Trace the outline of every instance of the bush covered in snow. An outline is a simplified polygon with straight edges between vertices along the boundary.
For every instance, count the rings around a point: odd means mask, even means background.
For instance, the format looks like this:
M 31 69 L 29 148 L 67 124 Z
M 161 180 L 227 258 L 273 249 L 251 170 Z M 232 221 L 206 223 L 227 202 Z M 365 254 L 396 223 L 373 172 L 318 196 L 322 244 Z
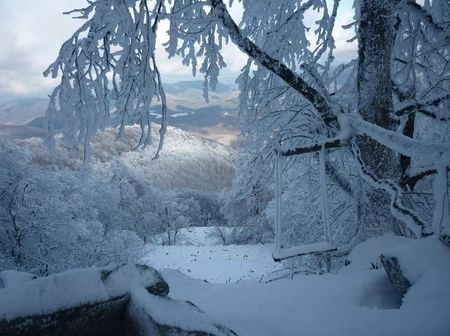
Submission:
M 133 144 L 139 133 L 136 127 L 127 127 L 125 136 L 116 142 L 112 141 L 115 131 L 110 129 L 98 134 L 93 145 L 93 157 L 89 167 L 83 167 L 81 156 L 77 149 L 67 146 L 61 138 L 54 157 L 50 156 L 42 140 L 34 138 L 19 141 L 18 144 L 0 142 L 0 182 L 3 187 L 0 196 L 0 269 L 14 269 L 41 274 L 47 274 L 70 268 L 136 261 L 141 256 L 143 244 L 161 235 L 166 237 L 165 244 L 176 244 L 179 229 L 193 225 L 204 226 L 213 222 L 223 224 L 224 219 L 219 210 L 218 192 L 230 183 L 234 170 L 227 148 L 216 143 L 192 136 L 185 132 L 171 128 L 168 133 L 165 151 L 158 160 L 151 160 L 153 147 L 133 152 Z

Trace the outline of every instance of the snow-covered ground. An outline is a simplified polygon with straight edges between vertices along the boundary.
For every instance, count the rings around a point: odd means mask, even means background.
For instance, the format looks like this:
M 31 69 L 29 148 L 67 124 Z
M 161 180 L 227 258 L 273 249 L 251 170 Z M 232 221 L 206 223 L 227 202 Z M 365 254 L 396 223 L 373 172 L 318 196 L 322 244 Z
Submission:
M 274 262 L 271 255 L 272 251 L 272 245 L 228 245 L 224 246 L 215 238 L 210 235 L 211 228 L 192 228 L 185 229 L 179 234 L 182 238 L 180 243 L 184 245 L 171 246 L 153 245 L 147 245 L 143 262 L 158 269 L 170 269 L 177 270 L 194 278 L 214 283 L 232 283 L 244 280 L 254 279 L 258 279 L 274 271 L 281 269 L 283 265 Z
M 340 275 L 320 275 L 298 276 L 292 280 L 285 279 L 266 284 L 250 283 L 226 284 L 212 284 L 194 279 L 175 271 L 169 270 L 162 273 L 169 283 L 171 296 L 178 299 L 189 300 L 208 313 L 211 317 L 234 330 L 241 336 L 247 336 L 350 335 L 372 335 L 445 336 L 450 334 L 450 296 L 436 297 L 432 300 L 421 301 L 420 291 L 407 294 L 406 301 L 400 309 L 395 309 L 395 295 L 392 291 L 383 270 L 363 271 L 356 276 Z
M 271 247 L 266 245 L 232 245 L 228 246 L 151 246 L 147 251 L 147 255 L 144 259 L 146 264 L 150 265 L 158 269 L 164 269 L 168 268 L 177 270 L 194 278 L 215 283 L 232 283 L 249 279 L 258 278 L 281 268 L 281 265 L 273 262 L 271 255 Z
M 263 275 L 283 267 L 271 260 L 271 246 L 222 246 L 218 245 L 202 246 L 150 246 L 144 261 L 160 269 L 166 268 L 162 272 L 170 287 L 170 297 L 193 302 L 218 322 L 231 328 L 241 336 L 369 335 L 450 336 L 450 269 L 444 271 L 441 264 L 425 269 L 417 256 L 420 275 L 414 279 L 413 285 L 402 300 L 392 287 L 383 269 L 371 269 L 371 262 L 376 265 L 376 258 L 383 251 L 394 249 L 406 243 L 412 247 L 402 249 L 412 255 L 414 250 L 434 250 L 442 260 L 450 260 L 450 249 L 431 240 L 411 243 L 403 238 L 388 236 L 365 242 L 350 255 L 351 266 L 342 270 L 338 274 L 316 275 L 296 275 L 293 280 L 283 279 L 267 283 L 257 281 Z M 253 277 L 255 281 L 243 281 Z

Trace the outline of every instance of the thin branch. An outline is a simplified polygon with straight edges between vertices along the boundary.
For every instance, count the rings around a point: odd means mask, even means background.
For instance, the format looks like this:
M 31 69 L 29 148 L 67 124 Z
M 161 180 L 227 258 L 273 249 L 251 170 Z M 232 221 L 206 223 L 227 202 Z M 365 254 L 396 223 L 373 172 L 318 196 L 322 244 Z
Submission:
M 410 11 L 416 15 L 431 29 L 435 32 L 435 38 L 439 37 L 443 39 L 447 44 L 450 44 L 450 37 L 444 28 L 440 24 L 435 21 L 430 13 L 424 8 L 419 4 L 412 0 L 405 1 L 405 5 Z
M 296 155 L 300 155 L 304 154 L 317 152 L 321 150 L 323 148 L 328 149 L 335 148 L 339 148 L 343 146 L 346 141 L 347 143 L 347 139 L 344 140 L 340 139 L 335 139 L 337 140 L 328 141 L 321 144 L 317 144 L 307 147 L 298 147 L 293 149 L 285 150 L 281 152 L 281 155 L 286 157 Z
M 411 176 L 405 176 L 402 180 L 400 184 L 402 187 L 409 186 L 411 190 L 414 190 L 415 185 L 422 179 L 428 176 L 429 176 L 433 175 L 437 173 L 437 169 L 429 169 L 417 173 Z M 450 172 L 450 167 L 447 167 L 448 171 Z
M 446 94 L 436 97 L 433 99 L 428 100 L 424 101 L 419 101 L 401 108 L 394 113 L 398 116 L 403 116 L 403 115 L 418 111 L 422 112 L 421 111 L 430 106 L 438 106 L 442 101 L 450 99 L 450 93 L 446 93 Z M 438 119 L 438 116 L 430 112 L 426 112 L 432 114 L 428 116 L 430 116 L 434 118 L 434 119 Z

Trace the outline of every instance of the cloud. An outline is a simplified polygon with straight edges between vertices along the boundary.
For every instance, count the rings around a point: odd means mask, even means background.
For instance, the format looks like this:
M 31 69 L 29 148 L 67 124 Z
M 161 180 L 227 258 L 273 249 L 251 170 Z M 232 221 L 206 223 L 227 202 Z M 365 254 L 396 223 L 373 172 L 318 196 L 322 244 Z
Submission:
M 19 96 L 36 96 L 43 97 L 51 93 L 52 88 L 57 85 L 57 80 L 43 78 L 42 73 L 46 68 L 57 56 L 60 46 L 81 24 L 81 20 L 75 20 L 66 15 L 62 15 L 63 12 L 74 8 L 80 8 L 86 4 L 86 0 L 0 0 L 0 19 L 2 23 L 0 27 L 0 36 L 2 36 L 2 46 L 0 50 L 0 99 L 4 100 Z M 161 44 L 158 48 L 158 61 L 164 80 L 171 82 L 192 78 L 191 69 L 182 65 L 178 58 L 168 59 Z M 230 81 L 244 64 L 246 57 L 233 45 L 224 46 L 225 61 L 229 67 L 223 72 L 222 80 Z
M 2 23 L 0 27 L 0 36 L 2 36 L 2 45 L 0 49 L 0 99 L 6 99 L 18 96 L 32 96 L 43 97 L 51 93 L 52 88 L 57 85 L 57 80 L 45 79 L 42 74 L 45 69 L 57 56 L 60 46 L 80 25 L 82 21 L 73 19 L 69 16 L 61 14 L 65 11 L 86 5 L 86 0 L 0 0 L 0 19 Z M 179 58 L 168 59 L 163 47 L 159 45 L 157 52 L 158 61 L 164 82 L 173 82 L 192 78 L 192 72 L 190 68 L 182 65 Z M 231 43 L 223 47 L 223 53 L 227 68 L 222 71 L 221 80 L 229 83 L 234 81 L 247 58 L 239 49 Z M 352 35 L 352 31 L 344 31 L 339 27 L 336 36 L 337 47 L 336 59 L 347 59 L 355 53 L 356 46 L 344 43 Z M 351 9 L 345 7 L 341 10 L 342 15 L 338 18 L 337 26 L 351 22 Z M 235 2 L 231 10 L 232 15 L 238 22 L 242 12 L 241 4 Z M 166 38 L 162 34 L 159 39 L 160 45 Z M 201 74 L 197 74 L 197 78 L 202 79 Z
M 0 4 L 0 19 L 2 23 L 0 27 L 0 36 L 2 36 L 2 47 L 0 53 L 0 98 L 6 99 L 16 96 L 43 96 L 51 92 L 51 88 L 57 84 L 54 80 L 44 79 L 42 73 L 51 61 L 56 57 L 59 48 L 63 41 L 69 37 L 71 32 L 80 24 L 67 16 L 62 15 L 62 12 L 85 3 L 85 0 L 23 0 L 19 1 L 13 0 L 2 0 Z

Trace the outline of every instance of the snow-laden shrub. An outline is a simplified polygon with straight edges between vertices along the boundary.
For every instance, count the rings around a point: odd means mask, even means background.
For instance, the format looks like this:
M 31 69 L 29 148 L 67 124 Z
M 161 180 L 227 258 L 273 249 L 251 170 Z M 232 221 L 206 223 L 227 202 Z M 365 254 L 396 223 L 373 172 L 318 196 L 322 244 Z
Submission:
M 101 188 L 101 181 L 90 179 L 82 179 L 79 173 L 65 170 L 57 171 L 50 171 L 31 164 L 32 154 L 12 145 L 0 143 L 0 181 L 2 188 L 0 195 L 0 269 L 14 269 L 28 271 L 44 275 L 70 268 L 94 265 L 101 266 L 113 263 L 137 260 L 139 248 L 143 245 L 141 239 L 133 232 L 120 227 L 114 228 L 108 227 L 107 223 L 101 220 L 108 211 L 102 207 L 98 200 L 103 199 L 110 202 L 109 209 L 115 209 L 114 192 L 109 188 Z M 113 211 L 110 215 L 118 214 Z

